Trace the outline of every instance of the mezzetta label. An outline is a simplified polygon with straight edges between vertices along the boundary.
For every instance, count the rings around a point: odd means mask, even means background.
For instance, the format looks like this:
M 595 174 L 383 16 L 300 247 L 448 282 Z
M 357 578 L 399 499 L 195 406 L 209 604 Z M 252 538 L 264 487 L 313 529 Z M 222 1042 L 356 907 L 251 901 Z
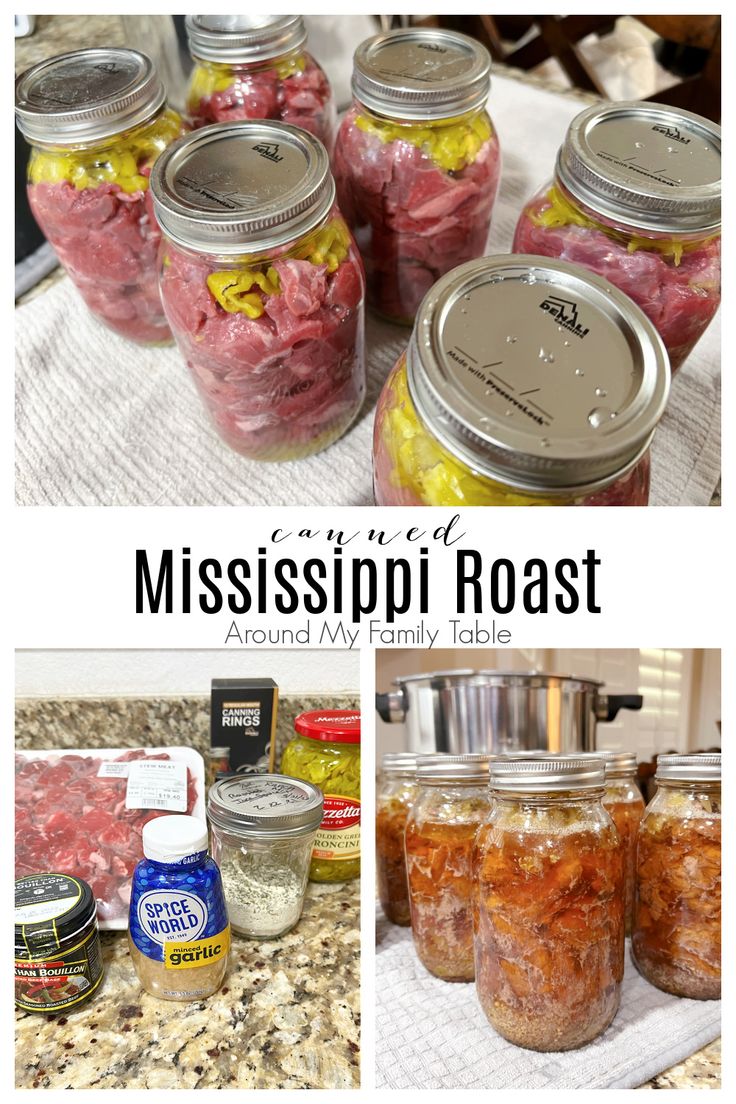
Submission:
M 359 799 L 340 795 L 325 794 L 322 821 L 318 830 L 313 849 L 313 857 L 328 860 L 342 860 L 358 858 L 360 854 L 360 824 L 361 804 Z

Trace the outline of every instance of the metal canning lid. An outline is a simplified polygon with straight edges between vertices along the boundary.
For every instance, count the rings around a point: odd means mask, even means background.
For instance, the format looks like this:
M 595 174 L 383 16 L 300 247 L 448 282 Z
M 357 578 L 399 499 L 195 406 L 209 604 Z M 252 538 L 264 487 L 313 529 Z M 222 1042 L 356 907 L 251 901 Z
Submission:
M 583 755 L 552 755 L 547 758 L 517 759 L 497 759 L 492 762 L 490 772 L 490 787 L 493 791 L 537 793 L 598 789 L 604 786 L 605 763 L 602 758 Z
M 667 754 L 658 756 L 656 769 L 655 780 L 690 781 L 716 782 L 721 780 L 721 753 L 706 753 L 704 754 Z
M 460 33 L 437 29 L 405 28 L 377 35 L 363 42 L 355 51 L 352 87 L 356 99 L 368 109 L 382 115 L 407 120 L 418 120 L 453 117 L 484 106 L 490 90 L 491 57 L 485 47 L 477 41 Z
M 489 762 L 496 757 L 483 753 L 471 753 L 455 755 L 446 754 L 432 755 L 418 755 L 416 776 L 420 783 L 465 782 L 487 782 L 489 775 Z
M 397 774 L 411 776 L 416 774 L 418 754 L 409 752 L 397 752 L 395 753 L 384 753 L 381 762 L 381 771 L 387 774 Z
M 327 154 L 321 142 L 303 130 L 278 121 L 245 121 L 203 127 L 175 141 L 156 159 L 150 180 L 156 216 L 166 234 L 179 244 L 196 251 L 232 255 L 265 251 L 294 241 L 317 226 L 330 211 L 336 194 Z
M 661 104 L 631 101 L 596 105 L 580 113 L 571 124 L 557 158 L 557 176 L 573 196 L 601 215 L 635 227 L 660 232 L 716 231 L 721 223 L 721 131 L 718 125 L 698 115 Z
M 23 877 L 15 881 L 15 898 L 14 911 L 16 952 L 32 957 L 61 947 L 64 943 L 77 938 L 96 916 L 96 902 L 91 888 L 86 881 L 66 874 L 51 872 Z
M 251 63 L 281 56 L 304 45 L 307 35 L 302 16 L 296 15 L 233 15 L 187 15 L 185 21 L 190 51 L 195 58 L 224 63 Z
M 294 727 L 297 733 L 308 738 L 324 742 L 352 744 L 360 744 L 361 734 L 361 713 L 353 710 L 323 710 L 302 713 L 294 720 Z
M 667 352 L 653 324 L 628 296 L 599 277 L 575 265 L 539 256 L 506 255 L 480 258 L 457 267 L 434 284 L 420 306 L 407 356 L 408 388 L 420 418 L 440 443 L 470 468 L 498 482 L 529 492 L 582 495 L 604 487 L 629 470 L 645 452 L 666 404 L 671 382 Z
M 580 752 L 578 757 L 603 759 L 605 764 L 605 777 L 607 781 L 609 778 L 622 777 L 637 771 L 637 758 L 635 752 L 604 749 L 593 752 Z
M 16 117 L 19 128 L 29 141 L 62 145 L 73 145 L 100 140 L 144 123 L 161 108 L 165 101 L 165 90 L 150 58 L 135 50 L 124 48 L 94 48 L 80 50 L 50 58 L 26 70 L 16 81 Z
M 322 820 L 323 806 L 323 795 L 318 787 L 309 782 L 278 774 L 265 774 L 246 777 L 241 776 L 225 778 L 214 783 L 209 792 L 208 801 L 208 817 L 214 826 L 245 836 L 269 837 L 302 836 L 316 830 Z

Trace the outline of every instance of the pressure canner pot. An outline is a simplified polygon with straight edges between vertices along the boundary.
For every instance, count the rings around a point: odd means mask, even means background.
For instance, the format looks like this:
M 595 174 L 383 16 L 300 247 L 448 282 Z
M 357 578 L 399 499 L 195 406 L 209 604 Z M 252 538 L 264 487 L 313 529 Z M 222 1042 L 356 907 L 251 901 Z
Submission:
M 500 753 L 517 750 L 544 750 L 563 753 L 596 750 L 596 724 L 614 721 L 619 709 L 641 710 L 644 698 L 637 694 L 603 694 L 601 682 L 570 676 L 533 672 L 510 672 L 487 670 L 453 670 L 396 678 L 390 692 L 376 694 L 376 708 L 383 720 L 390 723 L 406 723 L 408 750 L 419 752 L 445 752 L 457 754 L 476 752 Z

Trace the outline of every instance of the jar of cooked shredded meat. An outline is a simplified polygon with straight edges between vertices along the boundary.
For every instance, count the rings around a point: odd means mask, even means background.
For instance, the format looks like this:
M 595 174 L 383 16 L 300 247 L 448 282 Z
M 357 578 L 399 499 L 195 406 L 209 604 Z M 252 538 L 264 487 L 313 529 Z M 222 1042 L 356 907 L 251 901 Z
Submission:
M 641 974 L 656 987 L 679 996 L 700 999 L 717 999 L 721 992 L 721 754 L 694 755 L 659 755 L 655 778 L 659 789 L 647 808 L 639 828 L 635 901 L 632 940 L 632 957 Z
M 419 756 L 417 767 L 418 794 L 406 825 L 405 844 L 412 933 L 417 956 L 432 974 L 446 981 L 472 981 L 474 976 L 473 949 L 473 898 L 474 894 L 473 847 L 476 834 L 488 811 L 488 767 L 491 756 L 476 753 L 463 755 Z
M 637 832 L 645 807 L 642 795 L 636 781 L 637 765 L 635 753 L 625 752 L 605 751 L 600 753 L 605 762 L 605 789 L 603 804 L 616 826 L 624 853 L 624 887 L 625 929 L 627 936 L 631 931 L 635 880 Z
M 379 898 L 383 912 L 387 919 L 397 925 L 406 926 L 410 925 L 410 917 L 404 841 L 406 823 L 417 793 L 416 768 L 416 756 L 411 753 L 384 754 L 376 802 L 376 869 Z
M 649 316 L 665 343 L 673 372 L 682 364 L 717 312 L 721 295 L 721 131 L 716 124 L 691 112 L 652 102 L 618 102 L 592 106 L 573 119 L 558 155 L 554 177 L 527 203 L 517 223 L 513 252 L 541 254 L 574 262 L 591 270 L 625 293 Z
M 477 899 L 475 914 L 475 963 L 478 998 L 492 1026 L 513 1044 L 539 1051 L 563 1051 L 583 1046 L 603 1032 L 612 1021 L 619 1006 L 624 961 L 623 878 L 622 850 L 615 826 L 600 802 L 604 792 L 604 762 L 590 757 L 560 756 L 546 759 L 494 761 L 491 766 L 492 811 L 478 833 L 476 849 Z

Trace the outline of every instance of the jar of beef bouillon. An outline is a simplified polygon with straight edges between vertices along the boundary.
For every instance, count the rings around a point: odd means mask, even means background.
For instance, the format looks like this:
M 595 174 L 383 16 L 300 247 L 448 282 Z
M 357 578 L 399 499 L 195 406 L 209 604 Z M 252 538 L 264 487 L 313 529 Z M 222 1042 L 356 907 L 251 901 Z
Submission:
M 410 342 L 384 386 L 376 411 L 373 448 L 375 501 L 380 505 L 505 505 L 647 505 L 649 496 L 649 446 L 666 404 L 671 379 L 666 352 L 653 324 L 633 302 L 610 284 L 575 265 L 533 256 L 494 256 L 464 264 L 437 282 L 422 303 Z
M 623 857 L 617 830 L 602 804 L 605 769 L 603 759 L 586 756 L 560 755 L 547 758 L 496 760 L 491 764 L 491 808 L 476 840 L 475 966 L 477 991 L 482 1008 L 495 1030 L 515 1045 L 539 1051 L 561 1051 L 581 1047 L 602 1033 L 613 1019 L 619 1006 L 624 961 Z
M 472 981 L 474 976 L 473 951 L 473 909 L 474 891 L 473 850 L 476 833 L 488 811 L 488 772 L 491 756 L 479 752 L 461 755 L 441 755 L 419 756 L 417 764 L 418 792 L 406 825 L 405 846 L 412 933 L 416 952 L 423 965 L 435 976 L 447 981 Z
M 721 755 L 711 753 L 687 755 L 659 755 L 655 779 L 658 789 L 639 827 L 635 901 L 632 940 L 632 957 L 641 974 L 654 986 L 678 996 L 699 999 L 717 999 L 721 992 Z

